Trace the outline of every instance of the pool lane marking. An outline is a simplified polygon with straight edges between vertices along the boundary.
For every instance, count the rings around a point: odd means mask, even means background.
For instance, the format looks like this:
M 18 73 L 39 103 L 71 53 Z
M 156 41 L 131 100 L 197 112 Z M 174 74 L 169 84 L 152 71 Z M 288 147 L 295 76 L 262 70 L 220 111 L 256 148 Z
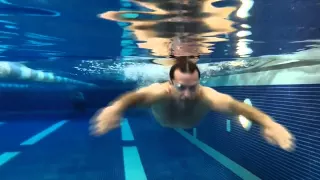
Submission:
M 38 142 L 42 139 L 44 138 L 61 127 L 68 121 L 66 120 L 62 120 L 64 121 L 61 121 L 52 125 L 49 127 L 45 129 L 39 133 L 26 140 L 20 144 L 21 146 L 28 145 L 32 145 Z
M 122 137 L 121 135 L 123 141 L 133 141 L 134 139 L 134 137 L 130 126 L 127 119 L 125 118 L 124 118 L 121 124 L 121 133 Z
M 143 180 L 147 180 L 147 177 L 141 161 L 140 155 L 137 147 L 135 146 L 124 146 L 123 149 L 123 160 L 124 166 L 125 180 L 138 180 L 136 179 Z M 134 138 L 128 119 L 124 118 L 121 124 L 121 133 L 122 141 L 134 141 Z
M 4 164 L 11 160 L 12 159 L 20 153 L 21 152 L 4 152 L 4 153 L 0 155 L 0 167 Z

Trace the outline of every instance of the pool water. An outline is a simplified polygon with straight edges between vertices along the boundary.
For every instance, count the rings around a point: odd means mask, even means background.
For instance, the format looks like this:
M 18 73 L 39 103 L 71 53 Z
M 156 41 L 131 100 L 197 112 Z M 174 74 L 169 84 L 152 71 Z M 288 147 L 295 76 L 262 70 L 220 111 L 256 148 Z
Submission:
M 189 134 L 185 137 L 177 131 L 170 129 L 162 128 L 148 116 L 140 117 L 128 116 L 124 122 L 121 128 L 101 137 L 93 137 L 88 135 L 88 119 L 77 119 L 53 121 L 35 121 L 29 120 L 14 122 L 9 122 L 1 125 L 1 142 L 6 142 L 1 145 L 0 168 L 1 179 L 66 179 L 116 179 L 114 180 L 146 179 L 241 179 L 229 169 L 221 164 L 201 149 L 191 143 L 196 138 Z
M 0 0 L 0 180 L 173 180 L 242 180 L 316 180 L 320 179 L 320 39 L 320 28 L 318 20 L 320 5 L 318 0 L 285 0 L 281 1 L 237 0 L 180 0 L 166 1 L 158 0 L 146 1 L 142 0 L 96 1 L 71 0 L 67 1 L 29 0 Z M 123 93 L 155 83 L 168 81 L 170 68 L 180 56 L 186 56 L 198 65 L 201 72 L 200 84 L 230 95 L 239 101 L 259 109 L 287 128 L 296 137 L 296 150 L 290 153 L 267 143 L 261 135 L 261 127 L 240 115 L 232 116 L 211 111 L 198 125 L 190 129 L 165 128 L 159 125 L 147 109 L 130 109 L 124 115 L 121 127 L 99 137 L 93 136 L 89 133 L 90 121 L 95 112 Z

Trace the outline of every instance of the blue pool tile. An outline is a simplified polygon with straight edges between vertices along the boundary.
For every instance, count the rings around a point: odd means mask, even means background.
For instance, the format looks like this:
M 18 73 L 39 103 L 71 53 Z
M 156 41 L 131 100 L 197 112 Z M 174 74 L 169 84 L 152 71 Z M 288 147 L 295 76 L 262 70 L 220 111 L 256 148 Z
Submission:
M 0 168 L 1 179 L 5 180 L 22 179 L 26 177 L 33 180 L 54 179 L 84 180 L 91 179 L 104 179 L 125 180 L 124 175 L 124 170 L 121 140 L 121 133 L 119 129 L 100 137 L 93 137 L 89 135 L 88 126 L 89 124 L 87 120 L 85 121 L 78 121 L 70 122 L 64 125 L 65 127 L 58 130 L 53 134 L 47 137 L 38 143 L 24 149 L 15 159 L 4 165 Z M 24 126 L 27 128 L 32 128 L 27 125 Z
M 231 117 L 211 112 L 198 128 L 198 138 L 202 141 L 221 152 L 263 179 L 320 179 L 320 173 L 319 166 L 320 158 L 320 135 L 318 130 L 320 127 L 320 113 L 318 109 L 320 108 L 320 85 L 291 85 L 287 86 L 283 85 L 281 86 L 252 86 L 214 87 L 218 91 L 229 94 L 240 101 L 249 98 L 254 106 L 267 113 L 276 121 L 284 125 L 295 135 L 297 147 L 295 152 L 291 153 L 282 150 L 267 143 L 262 137 L 258 126 L 254 125 L 250 131 L 245 131 L 240 125 L 236 117 Z M 225 123 L 226 119 L 232 119 L 231 124 L 232 130 L 230 134 L 225 131 Z
M 141 155 L 141 160 L 148 179 L 156 180 L 165 179 L 173 179 L 177 180 L 188 179 L 199 179 L 203 180 L 208 179 L 223 179 L 234 180 L 241 179 L 214 159 L 201 151 L 197 146 L 193 145 L 178 133 L 172 129 L 164 128 L 160 127 L 157 123 L 149 119 L 143 119 L 127 118 L 133 122 L 132 126 L 137 146 Z M 142 127 L 141 124 L 145 124 Z

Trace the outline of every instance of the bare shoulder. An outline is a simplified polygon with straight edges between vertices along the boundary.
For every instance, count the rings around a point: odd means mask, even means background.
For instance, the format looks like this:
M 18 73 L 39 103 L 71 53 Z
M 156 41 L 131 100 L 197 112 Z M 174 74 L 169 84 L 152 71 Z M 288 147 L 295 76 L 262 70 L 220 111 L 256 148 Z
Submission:
M 163 91 L 167 89 L 167 86 L 163 83 L 154 83 L 152 84 L 138 89 L 137 92 L 159 92 Z
M 166 84 L 164 83 L 154 83 L 150 85 L 149 86 L 143 87 L 139 89 L 135 92 L 140 93 L 141 93 L 145 96 L 148 101 L 153 101 L 158 100 L 160 99 L 168 96 L 168 89 Z
M 203 95 L 208 95 L 209 94 L 214 95 L 218 93 L 219 93 L 219 92 L 212 88 L 205 86 L 200 86 L 200 94 Z
M 150 87 L 157 88 L 165 89 L 169 87 L 169 83 L 167 82 L 163 82 L 165 83 L 154 83 L 150 85 Z
M 205 99 L 214 97 L 216 98 L 222 95 L 223 94 L 219 92 L 212 88 L 204 86 L 200 86 L 200 90 L 199 93 L 202 98 L 207 98 Z
M 228 103 L 232 100 L 232 97 L 230 95 L 219 92 L 216 90 L 212 88 L 204 86 L 201 86 L 200 89 L 200 97 L 206 102 L 210 104 L 210 106 L 217 107 L 217 106 L 221 106 Z

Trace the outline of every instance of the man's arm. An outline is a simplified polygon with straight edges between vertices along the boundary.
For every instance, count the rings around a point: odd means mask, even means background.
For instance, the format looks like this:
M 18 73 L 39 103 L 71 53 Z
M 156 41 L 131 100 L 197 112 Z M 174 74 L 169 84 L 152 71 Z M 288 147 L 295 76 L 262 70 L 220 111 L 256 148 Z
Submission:
M 230 113 L 243 116 L 250 120 L 255 122 L 265 127 L 267 127 L 272 124 L 274 123 L 274 122 L 271 117 L 259 110 L 258 109 L 236 100 L 229 95 L 221 93 L 218 92 L 211 88 L 207 87 L 203 87 L 202 90 L 202 96 L 204 99 L 209 105 L 213 110 L 226 113 Z
M 114 107 L 121 113 L 128 109 L 128 108 L 136 106 L 141 106 L 148 105 L 165 96 L 166 96 L 167 92 L 163 85 L 158 83 L 156 83 L 149 86 L 138 89 L 139 90 L 129 92 L 122 95 L 110 104 L 110 105 Z

